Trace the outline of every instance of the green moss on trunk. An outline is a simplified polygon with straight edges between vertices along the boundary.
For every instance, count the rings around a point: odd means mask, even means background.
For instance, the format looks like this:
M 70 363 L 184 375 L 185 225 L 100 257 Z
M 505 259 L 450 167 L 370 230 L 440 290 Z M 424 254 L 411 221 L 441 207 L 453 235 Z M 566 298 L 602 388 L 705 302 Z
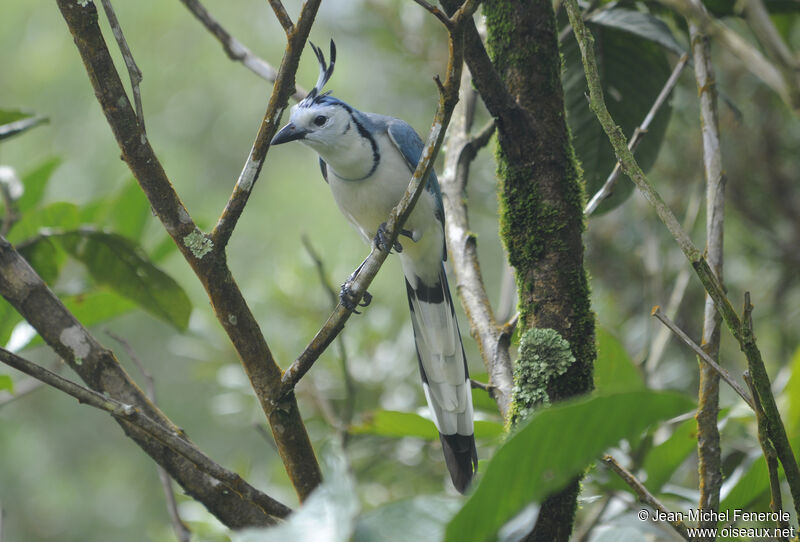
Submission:
M 487 46 L 495 68 L 518 105 L 520 120 L 511 116 L 498 118 L 497 170 L 500 183 L 501 234 L 516 274 L 519 297 L 520 323 L 524 331 L 539 328 L 552 330 L 569 345 L 574 362 L 564 365 L 560 355 L 540 360 L 548 377 L 529 379 L 517 383 L 521 388 L 514 399 L 544 397 L 551 403 L 592 390 L 592 369 L 595 358 L 594 322 L 583 258 L 582 234 L 584 229 L 582 172 L 575 156 L 566 122 L 555 18 L 550 0 L 487 0 L 483 5 L 488 31 Z M 543 503 L 536 526 L 526 540 L 567 541 L 571 533 L 579 484 L 577 479 L 561 492 L 550 497 Z M 526 401 L 511 407 L 520 411 L 532 407 Z

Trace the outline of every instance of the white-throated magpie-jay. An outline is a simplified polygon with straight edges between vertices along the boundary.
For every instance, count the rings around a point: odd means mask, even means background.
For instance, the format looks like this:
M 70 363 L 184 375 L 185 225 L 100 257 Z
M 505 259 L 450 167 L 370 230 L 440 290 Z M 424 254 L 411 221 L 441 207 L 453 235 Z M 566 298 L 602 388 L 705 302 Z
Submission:
M 392 117 L 359 111 L 321 90 L 332 75 L 335 61 L 335 44 L 331 41 L 329 66 L 320 49 L 311 44 L 320 65 L 320 75 L 315 86 L 304 100 L 292 108 L 289 123 L 275 135 L 272 145 L 298 140 L 318 152 L 323 175 L 340 210 L 366 240 L 385 250 L 393 248 L 398 252 L 404 274 L 424 391 L 439 433 L 447 466 L 455 486 L 462 494 L 467 488 L 478 465 L 473 430 L 473 410 L 467 365 L 443 263 L 446 258 L 444 235 L 444 214 L 440 190 L 435 173 L 431 172 L 425 189 L 401 232 L 411 240 L 387 246 L 384 229 L 386 219 L 403 195 L 423 149 L 423 142 L 413 128 L 403 121 Z M 345 283 L 342 295 L 344 303 L 348 300 Z

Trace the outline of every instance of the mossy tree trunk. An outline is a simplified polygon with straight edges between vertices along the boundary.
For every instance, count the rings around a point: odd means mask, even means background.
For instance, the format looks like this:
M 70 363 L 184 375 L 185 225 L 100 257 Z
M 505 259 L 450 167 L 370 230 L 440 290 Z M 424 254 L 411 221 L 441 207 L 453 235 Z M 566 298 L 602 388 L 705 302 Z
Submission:
M 488 33 L 488 51 L 496 72 L 514 103 L 515 114 L 492 112 L 498 120 L 498 145 L 496 155 L 500 182 L 501 234 L 516 274 L 522 332 L 536 328 L 554 330 L 568 342 L 574 361 L 566 365 L 552 356 L 539 356 L 537 372 L 549 373 L 549 378 L 519 381 L 517 387 L 533 382 L 542 389 L 519 390 L 518 401 L 544 397 L 545 402 L 554 402 L 589 392 L 592 388 L 592 369 L 595 358 L 594 317 L 590 307 L 589 292 L 583 261 L 583 189 L 580 169 L 574 154 L 566 121 L 555 17 L 550 0 L 490 0 L 483 3 Z M 571 535 L 580 481 L 576 479 L 558 493 L 550 496 L 542 505 L 536 525 L 526 539 L 530 541 L 566 542 Z M 516 408 L 526 410 L 536 405 L 520 404 Z M 560 363 L 559 367 L 546 367 L 548 363 Z

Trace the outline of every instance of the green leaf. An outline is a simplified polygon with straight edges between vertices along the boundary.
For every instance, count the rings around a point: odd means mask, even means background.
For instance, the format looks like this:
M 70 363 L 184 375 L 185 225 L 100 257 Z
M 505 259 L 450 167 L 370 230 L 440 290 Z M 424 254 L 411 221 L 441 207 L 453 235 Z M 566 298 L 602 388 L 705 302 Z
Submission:
M 9 375 L 0 375 L 0 391 L 7 391 L 13 393 L 13 381 Z
M 191 303 L 186 293 L 175 280 L 153 265 L 136 243 L 117 234 L 90 230 L 77 230 L 63 233 L 54 233 L 50 237 L 57 238 L 68 253 L 85 265 L 90 274 L 97 283 L 108 286 L 121 295 L 134 302 L 147 311 L 173 325 L 180 330 L 187 329 L 191 308 Z
M 58 278 L 62 267 L 68 257 L 61 247 L 51 239 L 45 237 L 37 239 L 32 243 L 19 247 L 19 252 L 34 269 L 46 284 L 53 286 Z
M 609 112 L 627 137 L 631 137 L 634 130 L 644 119 L 671 72 L 665 51 L 661 44 L 640 36 L 646 32 L 661 25 L 652 20 L 652 16 L 634 15 L 620 8 L 614 8 L 596 22 L 590 22 L 589 26 L 595 38 L 603 90 Z M 568 120 L 576 153 L 583 167 L 587 195 L 591 197 L 604 183 L 616 164 L 616 156 L 606 135 L 589 106 L 585 96 L 588 92 L 579 49 L 573 36 L 561 44 L 565 67 L 563 82 Z M 645 172 L 653 165 L 663 140 L 671 112 L 668 102 L 658 112 L 636 152 L 637 161 Z M 598 207 L 597 213 L 607 212 L 624 202 L 633 191 L 633 184 L 623 175 L 618 181 L 611 196 Z M 630 32 L 634 27 L 638 29 L 636 33 Z
M 637 367 L 625 350 L 621 342 L 608 331 L 598 327 L 596 331 L 597 343 L 597 359 L 595 364 L 594 379 L 596 394 L 607 394 L 614 391 L 631 391 L 644 389 L 645 385 Z
M 24 214 L 37 206 L 41 201 L 44 195 L 48 181 L 55 170 L 61 163 L 61 159 L 56 157 L 52 157 L 43 161 L 33 169 L 24 175 L 22 180 L 24 188 L 24 192 L 17 204 L 20 213 Z
M 761 455 L 747 467 L 745 472 L 724 499 L 720 505 L 720 510 L 748 509 L 749 505 L 763 495 L 769 490 L 769 478 L 768 471 L 764 457 Z
M 18 244 L 24 241 L 30 241 L 42 234 L 44 229 L 69 230 L 77 228 L 80 222 L 78 208 L 75 204 L 66 202 L 57 202 L 24 214 L 20 220 L 14 225 L 8 236 L 8 240 L 14 244 Z M 44 231 L 45 234 L 53 232 Z
M 612 8 L 599 11 L 589 18 L 590 22 L 601 27 L 618 29 L 654 42 L 680 56 L 687 51 L 678 43 L 668 26 L 662 21 L 651 14 L 629 9 L 619 8 Z
M 43 123 L 48 122 L 48 118 L 17 110 L 8 110 L 0 109 L 0 140 L 6 139 L 19 134 Z
M 426 495 L 386 504 L 363 514 L 358 519 L 353 539 L 354 542 L 397 542 L 441 540 L 447 523 L 460 507 L 462 499 L 443 496 Z
M 140 240 L 148 219 L 152 216 L 150 204 L 135 179 L 131 178 L 123 187 L 110 207 L 112 230 L 131 239 Z
M 350 427 L 352 434 L 369 434 L 393 438 L 416 437 L 431 441 L 439 441 L 439 434 L 433 422 L 415 413 L 381 410 L 377 410 L 370 415 L 363 424 Z M 476 438 L 484 438 L 489 439 L 498 437 L 505 433 L 503 425 L 496 422 L 477 420 L 474 423 Z
M 668 482 L 676 470 L 697 447 L 697 424 L 694 418 L 690 418 L 677 426 L 669 438 L 649 451 L 643 463 L 643 467 L 647 475 L 645 484 L 652 493 L 658 493 L 666 482 Z
M 537 413 L 499 449 L 489 463 L 474 492 L 448 526 L 445 541 L 460 542 L 464 540 L 479 542 L 491 540 L 502 526 L 529 503 L 541 501 L 546 495 L 561 488 L 605 450 L 622 439 L 636 437 L 650 425 L 688 411 L 695 405 L 692 401 L 681 395 L 670 392 L 637 391 L 604 396 L 595 396 L 545 409 Z

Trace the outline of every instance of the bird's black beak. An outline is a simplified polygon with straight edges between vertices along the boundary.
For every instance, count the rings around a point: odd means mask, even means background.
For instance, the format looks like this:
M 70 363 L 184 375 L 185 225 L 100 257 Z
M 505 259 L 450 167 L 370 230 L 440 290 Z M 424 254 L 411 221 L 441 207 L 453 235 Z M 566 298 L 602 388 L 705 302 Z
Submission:
M 306 132 L 305 130 L 299 129 L 292 123 L 290 122 L 279 131 L 274 137 L 271 142 L 271 145 L 276 145 L 301 139 L 305 136 Z

